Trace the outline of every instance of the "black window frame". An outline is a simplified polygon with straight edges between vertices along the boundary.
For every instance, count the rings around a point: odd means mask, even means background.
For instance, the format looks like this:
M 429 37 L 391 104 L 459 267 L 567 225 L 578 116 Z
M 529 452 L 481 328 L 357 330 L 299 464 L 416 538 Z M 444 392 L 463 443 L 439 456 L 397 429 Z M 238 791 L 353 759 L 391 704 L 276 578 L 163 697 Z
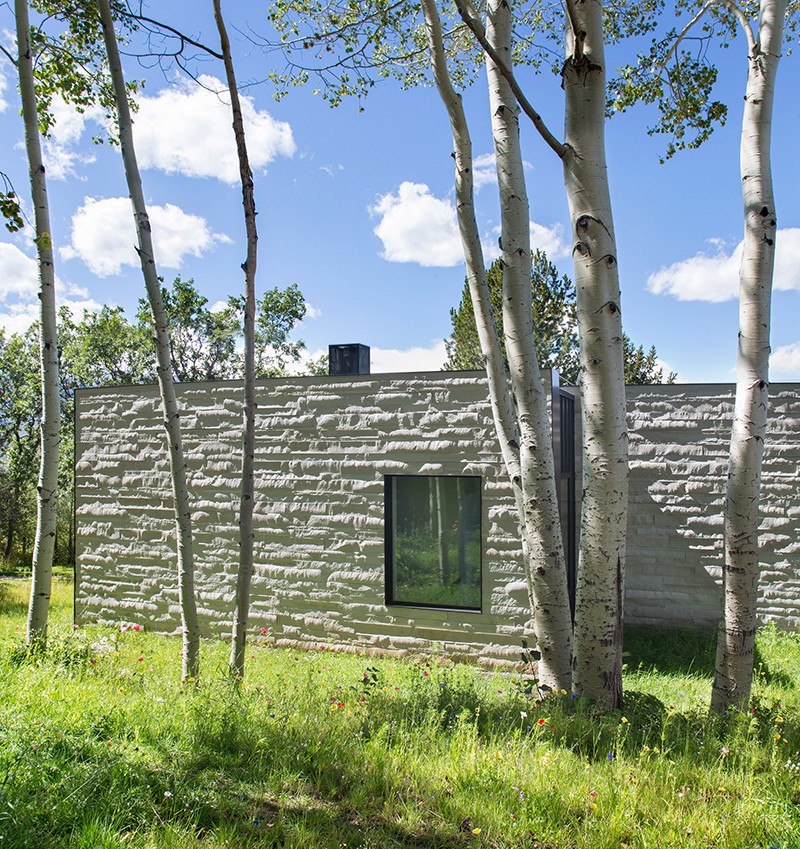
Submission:
M 415 609 L 458 611 L 468 613 L 483 613 L 483 555 L 484 551 L 483 536 L 483 479 L 481 475 L 417 474 L 384 474 L 384 536 L 385 540 L 384 553 L 385 603 L 387 607 L 401 607 Z M 477 607 L 420 602 L 399 601 L 394 599 L 394 511 L 393 480 L 397 478 L 428 478 L 469 479 L 478 481 L 478 531 L 480 540 L 478 570 L 479 579 L 477 585 L 479 602 Z

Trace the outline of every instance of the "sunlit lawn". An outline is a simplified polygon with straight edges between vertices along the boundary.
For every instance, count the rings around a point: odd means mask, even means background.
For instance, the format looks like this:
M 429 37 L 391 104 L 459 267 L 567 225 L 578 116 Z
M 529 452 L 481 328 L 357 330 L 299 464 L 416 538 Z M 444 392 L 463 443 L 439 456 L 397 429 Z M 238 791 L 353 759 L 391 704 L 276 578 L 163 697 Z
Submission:
M 7 580 L 0 598 L 0 849 L 155 847 L 406 847 L 518 847 L 522 849 L 698 849 L 795 849 L 800 846 L 800 639 L 768 629 L 761 636 L 753 713 L 707 718 L 713 638 L 705 634 L 627 634 L 626 710 L 605 716 L 562 693 L 537 703 L 517 676 L 484 673 L 440 660 L 399 661 L 321 651 L 309 653 L 271 648 L 260 635 L 252 638 L 245 689 L 236 693 L 224 680 L 227 646 L 213 641 L 203 645 L 203 679 L 199 686 L 180 686 L 180 641 L 129 630 L 70 627 L 72 585 L 62 579 L 56 584 L 49 656 L 33 663 L 15 646 L 23 643 L 27 583 Z

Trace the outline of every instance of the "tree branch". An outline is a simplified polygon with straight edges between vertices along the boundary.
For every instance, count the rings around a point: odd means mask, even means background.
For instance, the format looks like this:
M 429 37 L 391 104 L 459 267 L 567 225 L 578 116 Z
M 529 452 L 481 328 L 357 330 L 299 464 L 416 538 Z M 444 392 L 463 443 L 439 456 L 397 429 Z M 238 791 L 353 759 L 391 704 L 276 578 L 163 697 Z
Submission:
M 6 48 L 6 47 L 0 44 L 0 50 L 9 60 L 16 68 L 17 64 L 17 60 L 14 57 Z
M 573 37 L 573 53 L 572 60 L 578 63 L 583 57 L 584 53 L 583 46 L 585 37 L 585 33 L 580 29 L 579 22 L 574 0 L 565 0 L 566 11 L 570 27 Z
M 746 37 L 750 54 L 754 53 L 756 49 L 756 40 L 750 22 L 739 6 L 731 0 L 709 0 L 686 25 L 673 43 L 658 70 L 663 69 L 674 55 L 681 43 L 690 31 L 705 15 L 711 9 L 715 6 L 723 6 L 729 9 L 735 16 L 741 25 Z
M 530 103 L 517 82 L 513 72 L 502 58 L 487 40 L 484 27 L 479 18 L 468 8 L 464 0 L 455 0 L 455 4 L 461 18 L 474 35 L 483 50 L 496 65 L 509 84 L 521 108 L 529 118 L 542 138 L 561 159 L 566 155 L 567 147 L 553 135 L 539 114 Z
M 151 25 L 157 27 L 170 33 L 179 39 L 183 43 L 189 44 L 205 52 L 222 61 L 223 55 L 204 44 L 195 40 L 176 29 L 160 21 L 155 20 L 146 16 L 135 14 L 129 10 L 123 14 L 126 18 Z

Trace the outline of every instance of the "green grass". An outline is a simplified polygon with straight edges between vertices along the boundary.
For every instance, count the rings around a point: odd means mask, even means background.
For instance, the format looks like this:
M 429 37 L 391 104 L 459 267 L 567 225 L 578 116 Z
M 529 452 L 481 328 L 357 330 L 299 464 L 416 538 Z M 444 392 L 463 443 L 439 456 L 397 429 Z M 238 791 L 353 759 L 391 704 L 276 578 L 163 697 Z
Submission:
M 270 847 L 409 849 L 470 847 L 485 849 L 796 849 L 800 842 L 800 639 L 768 629 L 760 635 L 753 713 L 707 717 L 713 644 L 708 634 L 629 633 L 626 638 L 626 710 L 602 716 L 582 701 L 558 694 L 536 703 L 518 678 L 447 664 L 444 659 L 402 661 L 341 654 L 279 650 L 252 638 L 245 689 L 235 692 L 224 680 L 227 646 L 213 641 L 203 644 L 203 681 L 197 687 L 180 685 L 180 642 L 142 632 L 70 627 L 72 585 L 60 578 L 55 584 L 50 648 L 46 657 L 30 659 L 17 647 L 23 640 L 27 584 L 16 580 L 3 583 L 0 603 L 0 849 L 104 849 Z

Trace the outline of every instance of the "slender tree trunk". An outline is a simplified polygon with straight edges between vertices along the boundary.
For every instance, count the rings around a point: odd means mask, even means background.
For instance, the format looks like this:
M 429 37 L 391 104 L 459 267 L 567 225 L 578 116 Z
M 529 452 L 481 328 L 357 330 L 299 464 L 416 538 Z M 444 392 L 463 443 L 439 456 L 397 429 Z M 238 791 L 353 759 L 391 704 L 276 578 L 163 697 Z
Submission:
M 467 499 L 466 494 L 465 479 L 459 478 L 457 482 L 458 508 L 458 552 L 459 574 L 459 583 L 466 587 L 468 581 L 467 560 L 466 554 L 467 542 Z
M 169 449 L 170 467 L 177 532 L 178 579 L 183 636 L 182 676 L 185 680 L 198 678 L 200 637 L 194 590 L 194 572 L 192 526 L 187 480 L 187 472 L 180 427 L 180 416 L 172 374 L 169 329 L 154 256 L 150 222 L 145 202 L 133 140 L 133 128 L 109 1 L 98 0 L 110 72 L 114 88 L 121 149 L 137 232 L 139 256 L 153 318 L 157 363 L 157 372 Z
M 749 64 L 740 149 L 744 212 L 744 245 L 739 274 L 739 336 L 736 391 L 724 519 L 724 608 L 718 638 L 716 667 L 712 693 L 711 709 L 722 711 L 731 705 L 745 708 L 749 700 L 753 670 L 759 573 L 758 537 L 761 473 L 767 423 L 770 338 L 770 310 L 777 222 L 773 192 L 770 153 L 775 80 L 782 46 L 787 0 L 762 0 L 760 7 L 759 37 L 748 58 Z
M 11 503 L 9 507 L 7 523 L 7 534 L 3 558 L 6 563 L 10 561 L 13 549 L 13 541 L 15 529 L 16 514 L 18 509 L 18 488 L 15 484 L 14 491 Z
M 503 271 L 503 327 L 512 388 L 516 402 L 520 445 L 521 478 L 531 579 L 534 598 L 534 621 L 539 649 L 542 655 L 540 679 L 552 678 L 557 689 L 570 687 L 571 641 L 571 619 L 566 574 L 566 566 L 556 486 L 548 394 L 542 382 L 534 341 L 531 275 L 530 219 L 519 133 L 519 107 L 507 80 L 493 60 L 488 56 L 486 62 L 501 209 L 501 259 Z M 507 0 L 491 0 L 487 5 L 486 39 L 509 66 L 512 60 L 512 15 Z
M 253 570 L 253 537 L 255 422 L 256 405 L 255 390 L 255 280 L 257 260 L 257 235 L 253 180 L 246 144 L 245 131 L 229 41 L 220 5 L 220 0 L 214 0 L 214 12 L 219 34 L 232 110 L 233 126 L 237 146 L 247 240 L 247 256 L 242 266 L 245 278 L 244 349 L 244 384 L 242 474 L 239 526 L 240 534 L 240 556 L 237 576 L 236 601 L 230 658 L 231 671 L 236 680 L 244 676 L 245 651 L 250 599 L 250 587 Z
M 569 688 L 571 651 L 569 607 L 566 590 L 566 573 L 563 562 L 563 546 L 558 539 L 544 545 L 539 530 L 549 534 L 550 523 L 536 524 L 533 484 L 549 510 L 551 504 L 557 511 L 557 502 L 547 498 L 548 483 L 539 476 L 531 451 L 536 451 L 529 429 L 535 430 L 535 417 L 527 407 L 523 411 L 528 441 L 520 439 L 520 427 L 515 414 L 485 277 L 485 266 L 474 209 L 471 142 L 460 96 L 453 89 L 447 69 L 440 21 L 434 0 L 422 0 L 428 34 L 430 54 L 436 85 L 449 117 L 455 150 L 456 194 L 459 227 L 465 254 L 467 275 L 482 354 L 486 367 L 494 421 L 505 465 L 511 482 L 517 508 L 530 607 L 542 657 L 539 666 L 539 677 L 544 686 L 554 689 Z M 550 450 L 550 469 L 552 473 L 552 447 L 549 432 L 538 458 L 544 457 L 541 474 L 546 475 L 546 451 Z M 526 460 L 521 461 L 520 442 L 525 442 Z M 524 405 L 531 398 L 527 391 L 520 396 Z M 562 552 L 560 570 L 557 561 L 559 544 Z M 530 275 L 526 284 L 530 298 Z M 557 587 L 563 580 L 563 594 Z M 554 490 L 554 480 L 551 473 L 550 482 Z M 556 513 L 555 527 L 560 527 Z M 528 321 L 532 317 L 529 304 Z M 525 250 L 530 251 L 529 240 Z
M 605 75 L 602 2 L 569 2 L 568 56 L 562 72 L 565 95 L 565 132 L 564 179 L 571 214 L 581 369 L 581 386 L 584 456 L 583 491 L 574 637 L 575 647 L 573 686 L 576 693 L 589 696 L 610 707 L 621 706 L 622 628 L 628 487 L 627 434 L 619 280 L 604 141 Z
M 19 53 L 18 68 L 27 153 L 34 210 L 40 289 L 40 351 L 42 378 L 41 462 L 37 488 L 37 522 L 32 563 L 32 582 L 27 624 L 27 643 L 30 648 L 43 647 L 46 643 L 55 541 L 60 430 L 60 406 L 55 294 L 55 275 L 46 180 L 38 128 L 38 116 L 34 84 L 27 0 L 14 0 Z
M 435 482 L 436 492 L 436 516 L 437 538 L 440 578 L 442 586 L 449 586 L 450 580 L 449 547 L 448 549 L 449 535 L 447 525 L 447 500 L 442 479 L 438 477 Z

